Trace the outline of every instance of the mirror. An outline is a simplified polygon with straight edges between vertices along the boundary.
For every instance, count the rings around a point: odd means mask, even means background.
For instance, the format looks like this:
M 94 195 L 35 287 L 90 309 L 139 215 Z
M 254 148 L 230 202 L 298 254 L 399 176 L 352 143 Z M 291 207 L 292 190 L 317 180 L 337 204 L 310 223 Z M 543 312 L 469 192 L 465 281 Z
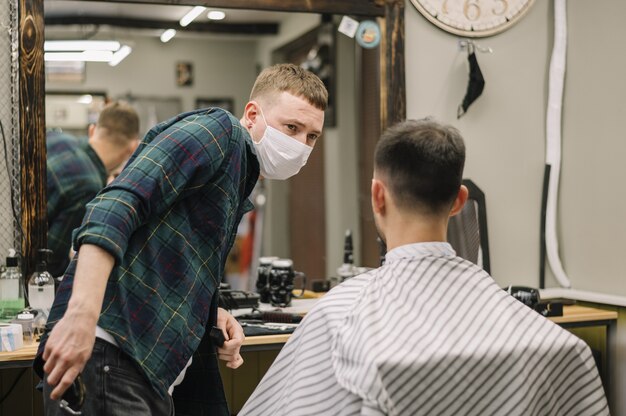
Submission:
M 349 75 L 345 75 L 342 83 L 342 75 L 338 75 L 337 85 L 358 85 L 355 89 L 361 90 L 359 83 L 367 81 L 370 91 L 368 96 L 363 97 L 363 91 L 358 91 L 361 95 L 357 105 L 356 101 L 351 104 L 358 114 L 351 117 L 352 130 L 349 134 L 353 138 L 359 137 L 359 143 L 353 142 L 353 146 L 342 147 L 336 143 L 345 143 L 340 140 L 332 140 L 326 137 L 326 144 L 334 143 L 336 147 L 317 152 L 324 160 L 335 157 L 334 170 L 327 168 L 323 169 L 324 182 L 329 183 L 341 176 L 346 162 L 345 158 L 355 166 L 360 163 L 365 166 L 369 165 L 361 159 L 366 150 L 372 146 L 380 132 L 380 122 L 404 117 L 404 92 L 391 94 L 403 85 L 403 77 L 398 77 L 394 71 L 384 70 L 384 80 L 380 82 L 379 60 L 378 51 L 353 51 L 352 54 L 355 58 L 355 62 L 367 59 L 372 78 L 363 79 L 363 66 L 354 64 L 354 71 Z M 307 12 L 306 16 L 311 17 L 310 12 L 321 12 L 336 15 L 335 19 L 339 19 L 343 14 L 348 13 L 360 19 L 374 19 L 378 16 L 386 15 L 385 19 L 379 19 L 384 33 L 399 27 L 401 31 L 396 33 L 403 34 L 403 6 L 397 2 L 382 3 L 351 1 L 345 0 L 331 3 L 323 1 L 315 1 L 302 4 L 290 5 L 298 10 L 288 10 L 284 3 L 277 1 L 270 1 L 261 3 L 255 2 L 239 1 L 234 7 L 241 9 L 248 6 L 267 11 L 288 11 L 290 17 L 301 12 Z M 363 185 L 364 181 L 368 182 L 371 177 L 364 169 L 360 169 L 358 176 L 354 168 L 357 179 L 343 188 L 339 186 L 334 193 L 340 195 L 339 201 L 346 196 L 341 194 L 347 189 L 354 189 L 354 203 L 356 208 L 349 213 L 344 211 L 336 219 L 328 218 L 324 229 L 336 231 L 337 238 L 327 235 L 323 237 L 323 241 L 337 246 L 339 250 L 331 250 L 328 246 L 324 252 L 340 258 L 341 254 L 342 237 L 345 230 L 342 225 L 351 220 L 345 221 L 345 217 L 356 218 L 357 228 L 366 229 L 360 225 L 367 222 L 367 218 L 362 217 L 365 210 L 359 208 L 367 201 L 357 189 L 365 189 Z M 43 11 L 42 1 L 22 5 L 20 26 L 22 31 L 35 38 L 35 40 L 24 38 L 22 47 L 40 50 L 43 46 L 43 39 L 38 38 L 43 32 L 42 27 L 37 26 L 42 19 Z M 41 203 L 33 196 L 25 196 L 23 205 L 28 206 L 33 205 L 35 209 L 25 211 L 24 224 L 33 233 L 28 233 L 24 243 L 26 253 L 34 248 L 45 245 L 45 237 L 40 219 L 42 215 Z M 44 142 L 42 121 L 35 117 L 37 123 L 22 126 L 22 148 L 34 149 L 33 154 L 26 156 L 36 161 L 32 165 L 33 169 L 38 170 L 42 169 L 41 147 Z M 254 42 L 259 51 L 259 55 L 255 55 L 261 67 L 271 64 L 267 61 L 271 51 L 284 44 L 284 40 L 277 39 L 273 41 L 260 34 Z M 37 109 L 41 108 L 43 98 L 35 90 L 37 85 L 43 85 L 43 81 L 34 76 L 35 86 L 27 85 L 23 92 L 25 104 Z M 276 245 L 284 244 L 288 239 L 283 238 L 287 231 L 281 230 L 276 224 L 272 224 L 272 218 L 268 216 L 266 227 L 276 233 L 283 235 L 269 237 Z M 152 0 L 150 6 L 146 6 L 147 1 L 137 1 L 132 4 L 122 4 L 116 0 L 107 2 L 96 2 L 101 5 L 115 8 L 137 6 L 156 8 Z M 327 265 L 319 274 L 324 275 L 336 267 L 339 261 L 331 261 L 328 255 L 323 255 L 323 260 L 327 260 Z M 402 65 L 402 54 L 396 54 L 393 62 L 382 61 L 387 69 Z M 272 199 L 286 198 L 287 189 L 268 189 L 268 193 L 273 192 Z M 385 44 L 383 50 L 392 49 L 402 45 L 402 38 L 394 37 L 392 41 Z M 201 99 L 221 99 L 229 97 L 211 89 L 210 93 L 216 94 L 197 96 Z M 134 72 L 135 81 L 139 83 L 145 78 L 152 78 L 154 70 L 141 73 Z M 121 83 L 116 81 L 109 84 L 109 88 L 118 88 L 117 95 L 127 95 L 127 91 L 119 90 Z M 285 221 L 285 208 L 276 210 L 272 209 L 277 219 Z M 338 109 L 337 120 L 347 120 L 351 118 L 341 113 L 341 103 L 338 103 Z M 382 117 L 378 116 L 378 103 L 381 96 L 385 103 L 382 107 Z M 194 1 L 179 1 L 176 6 L 166 7 L 178 7 L 181 3 L 189 7 L 195 5 Z M 372 241 L 374 259 L 378 260 L 378 253 L 374 237 Z M 216 1 L 212 5 L 233 7 L 232 3 Z M 25 30 L 26 26 L 34 21 L 37 29 L 33 31 Z M 39 54 L 39 61 L 33 65 L 42 74 L 41 67 L 43 63 Z M 183 108 L 196 98 L 187 97 L 182 100 Z M 341 212 L 330 207 L 328 201 L 324 205 L 326 212 Z M 38 175 L 28 175 L 24 173 L 22 181 L 27 182 L 29 178 L 36 178 Z M 363 117 L 363 107 L 370 108 L 369 117 Z M 23 53 L 23 60 L 34 59 L 30 54 Z M 375 128 L 368 127 L 367 123 L 372 120 L 376 120 Z M 63 2 L 51 2 L 46 4 L 46 13 L 50 9 L 50 5 Z M 334 136 L 343 138 L 343 132 L 337 130 Z M 161 92 L 162 86 L 158 83 L 152 83 L 159 86 L 153 90 Z M 240 104 L 235 96 L 233 100 L 235 108 Z M 50 28 L 46 25 L 45 35 L 51 34 Z M 41 183 L 36 183 L 34 188 L 42 190 Z M 195 67 L 195 80 L 198 80 L 198 68 Z M 251 70 L 252 76 L 256 75 L 256 68 Z M 351 40 L 341 36 L 343 42 Z M 27 63 L 23 61 L 23 68 L 28 67 Z M 373 139 L 364 140 L 369 134 Z M 292 26 L 299 27 L 297 20 Z M 234 42 L 231 40 L 225 40 L 221 43 Z M 258 15 L 259 11 L 253 11 L 253 15 Z M 54 88 L 51 82 L 47 88 Z M 386 100 L 392 95 L 388 105 Z M 327 136 L 331 133 L 327 128 L 326 132 Z M 72 88 L 74 92 L 80 88 Z M 387 26 L 390 21 L 393 26 Z M 358 229 L 355 235 L 358 239 Z M 340 92 L 339 97 L 345 96 Z M 260 60 L 259 56 L 266 57 Z M 90 2 L 77 2 L 85 4 Z M 173 73 L 176 69 L 170 69 Z M 232 95 L 233 91 L 227 91 Z M 137 12 L 141 14 L 146 12 Z M 374 96 L 372 100 L 372 91 Z M 375 104 L 371 105 L 374 100 Z

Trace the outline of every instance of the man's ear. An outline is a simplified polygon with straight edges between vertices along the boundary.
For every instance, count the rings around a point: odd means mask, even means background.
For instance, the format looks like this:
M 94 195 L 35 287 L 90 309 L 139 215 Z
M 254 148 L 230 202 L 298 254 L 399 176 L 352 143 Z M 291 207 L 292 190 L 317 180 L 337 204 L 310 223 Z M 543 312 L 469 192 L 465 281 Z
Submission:
M 372 209 L 375 214 L 383 215 L 385 212 L 385 203 L 386 205 L 385 196 L 385 187 L 384 183 L 377 179 L 372 179 L 371 190 L 371 197 Z
M 244 111 L 244 118 L 247 124 L 244 126 L 249 129 L 252 127 L 252 123 L 254 123 L 259 115 L 259 104 L 255 101 L 249 101 L 246 105 Z
M 465 185 L 461 185 L 458 192 L 449 215 L 450 217 L 455 215 L 459 213 L 463 208 L 467 200 L 469 195 L 469 191 Z
M 93 124 L 89 124 L 88 129 L 88 136 L 89 138 L 93 137 L 94 133 L 95 133 L 96 125 L 92 123 Z

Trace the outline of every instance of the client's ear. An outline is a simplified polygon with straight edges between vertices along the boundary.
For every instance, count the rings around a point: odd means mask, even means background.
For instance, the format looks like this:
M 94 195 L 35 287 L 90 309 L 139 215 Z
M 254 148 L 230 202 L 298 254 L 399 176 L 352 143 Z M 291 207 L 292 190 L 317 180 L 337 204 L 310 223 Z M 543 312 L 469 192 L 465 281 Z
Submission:
M 371 197 L 372 209 L 375 214 L 384 214 L 385 210 L 385 186 L 380 180 L 376 179 L 372 179 L 371 192 Z
M 465 185 L 461 185 L 450 212 L 449 216 L 453 216 L 459 213 L 463 208 L 467 200 L 469 195 L 469 191 Z

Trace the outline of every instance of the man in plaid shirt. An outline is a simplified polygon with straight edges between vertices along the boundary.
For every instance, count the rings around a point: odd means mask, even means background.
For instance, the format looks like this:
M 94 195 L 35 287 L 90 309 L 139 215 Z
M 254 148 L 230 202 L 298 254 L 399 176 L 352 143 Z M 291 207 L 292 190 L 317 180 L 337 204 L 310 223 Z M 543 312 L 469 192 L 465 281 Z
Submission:
M 74 246 L 79 253 L 71 262 L 57 293 L 34 367 L 45 372 L 44 402 L 47 415 L 59 414 L 62 395 L 80 373 L 87 392 L 83 408 L 83 414 L 171 415 L 176 401 L 176 414 L 229 415 L 215 357 L 226 361 L 228 367 L 237 368 L 243 363 L 239 350 L 244 338 L 242 328 L 232 316 L 217 306 L 217 293 L 227 255 L 233 243 L 237 226 L 243 214 L 253 208 L 248 198 L 260 174 L 269 179 L 285 179 L 296 174 L 305 163 L 322 129 L 328 92 L 317 76 L 294 65 L 280 64 L 266 69 L 258 76 L 240 121 L 222 109 L 212 108 L 185 113 L 154 127 L 146 136 L 120 175 L 89 204 L 82 225 L 74 234 Z M 215 325 L 221 329 L 227 341 L 216 349 L 208 339 L 206 328 Z M 174 402 L 168 393 L 180 380 L 186 369 L 184 380 L 174 391 Z
M 72 231 L 80 225 L 85 213 L 85 207 L 106 184 L 107 177 L 113 170 L 130 157 L 138 145 L 139 137 L 139 119 L 135 110 L 128 105 L 121 103 L 110 103 L 102 110 L 95 125 L 90 125 L 88 131 L 88 140 L 81 140 L 67 134 L 54 132 L 48 133 L 46 138 L 47 156 L 47 190 L 48 246 L 53 252 L 47 267 L 53 276 L 62 276 L 69 263 Z

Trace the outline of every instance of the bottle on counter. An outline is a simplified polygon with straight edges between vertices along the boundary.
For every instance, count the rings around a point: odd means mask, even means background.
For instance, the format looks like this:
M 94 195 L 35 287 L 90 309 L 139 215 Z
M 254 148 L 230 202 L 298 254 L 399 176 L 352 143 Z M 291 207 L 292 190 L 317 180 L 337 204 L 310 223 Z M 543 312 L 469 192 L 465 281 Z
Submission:
M 357 273 L 356 269 L 354 265 L 352 232 L 349 228 L 345 233 L 344 242 L 344 247 L 343 262 L 341 266 L 337 268 L 337 276 L 330 279 L 330 286 L 333 287 L 351 277 L 355 276 Z
M 21 271 L 19 267 L 19 263 L 16 251 L 10 248 L 8 257 L 6 257 L 6 269 L 0 275 L 0 320 L 7 321 L 16 317 L 25 307 L 24 294 L 24 289 Z
M 54 279 L 51 274 L 47 271 L 47 257 L 51 250 L 41 249 L 38 252 L 38 258 L 36 270 L 31 276 L 28 285 L 28 294 L 30 306 L 34 309 L 42 311 L 46 319 L 47 319 L 55 297 L 55 288 Z

